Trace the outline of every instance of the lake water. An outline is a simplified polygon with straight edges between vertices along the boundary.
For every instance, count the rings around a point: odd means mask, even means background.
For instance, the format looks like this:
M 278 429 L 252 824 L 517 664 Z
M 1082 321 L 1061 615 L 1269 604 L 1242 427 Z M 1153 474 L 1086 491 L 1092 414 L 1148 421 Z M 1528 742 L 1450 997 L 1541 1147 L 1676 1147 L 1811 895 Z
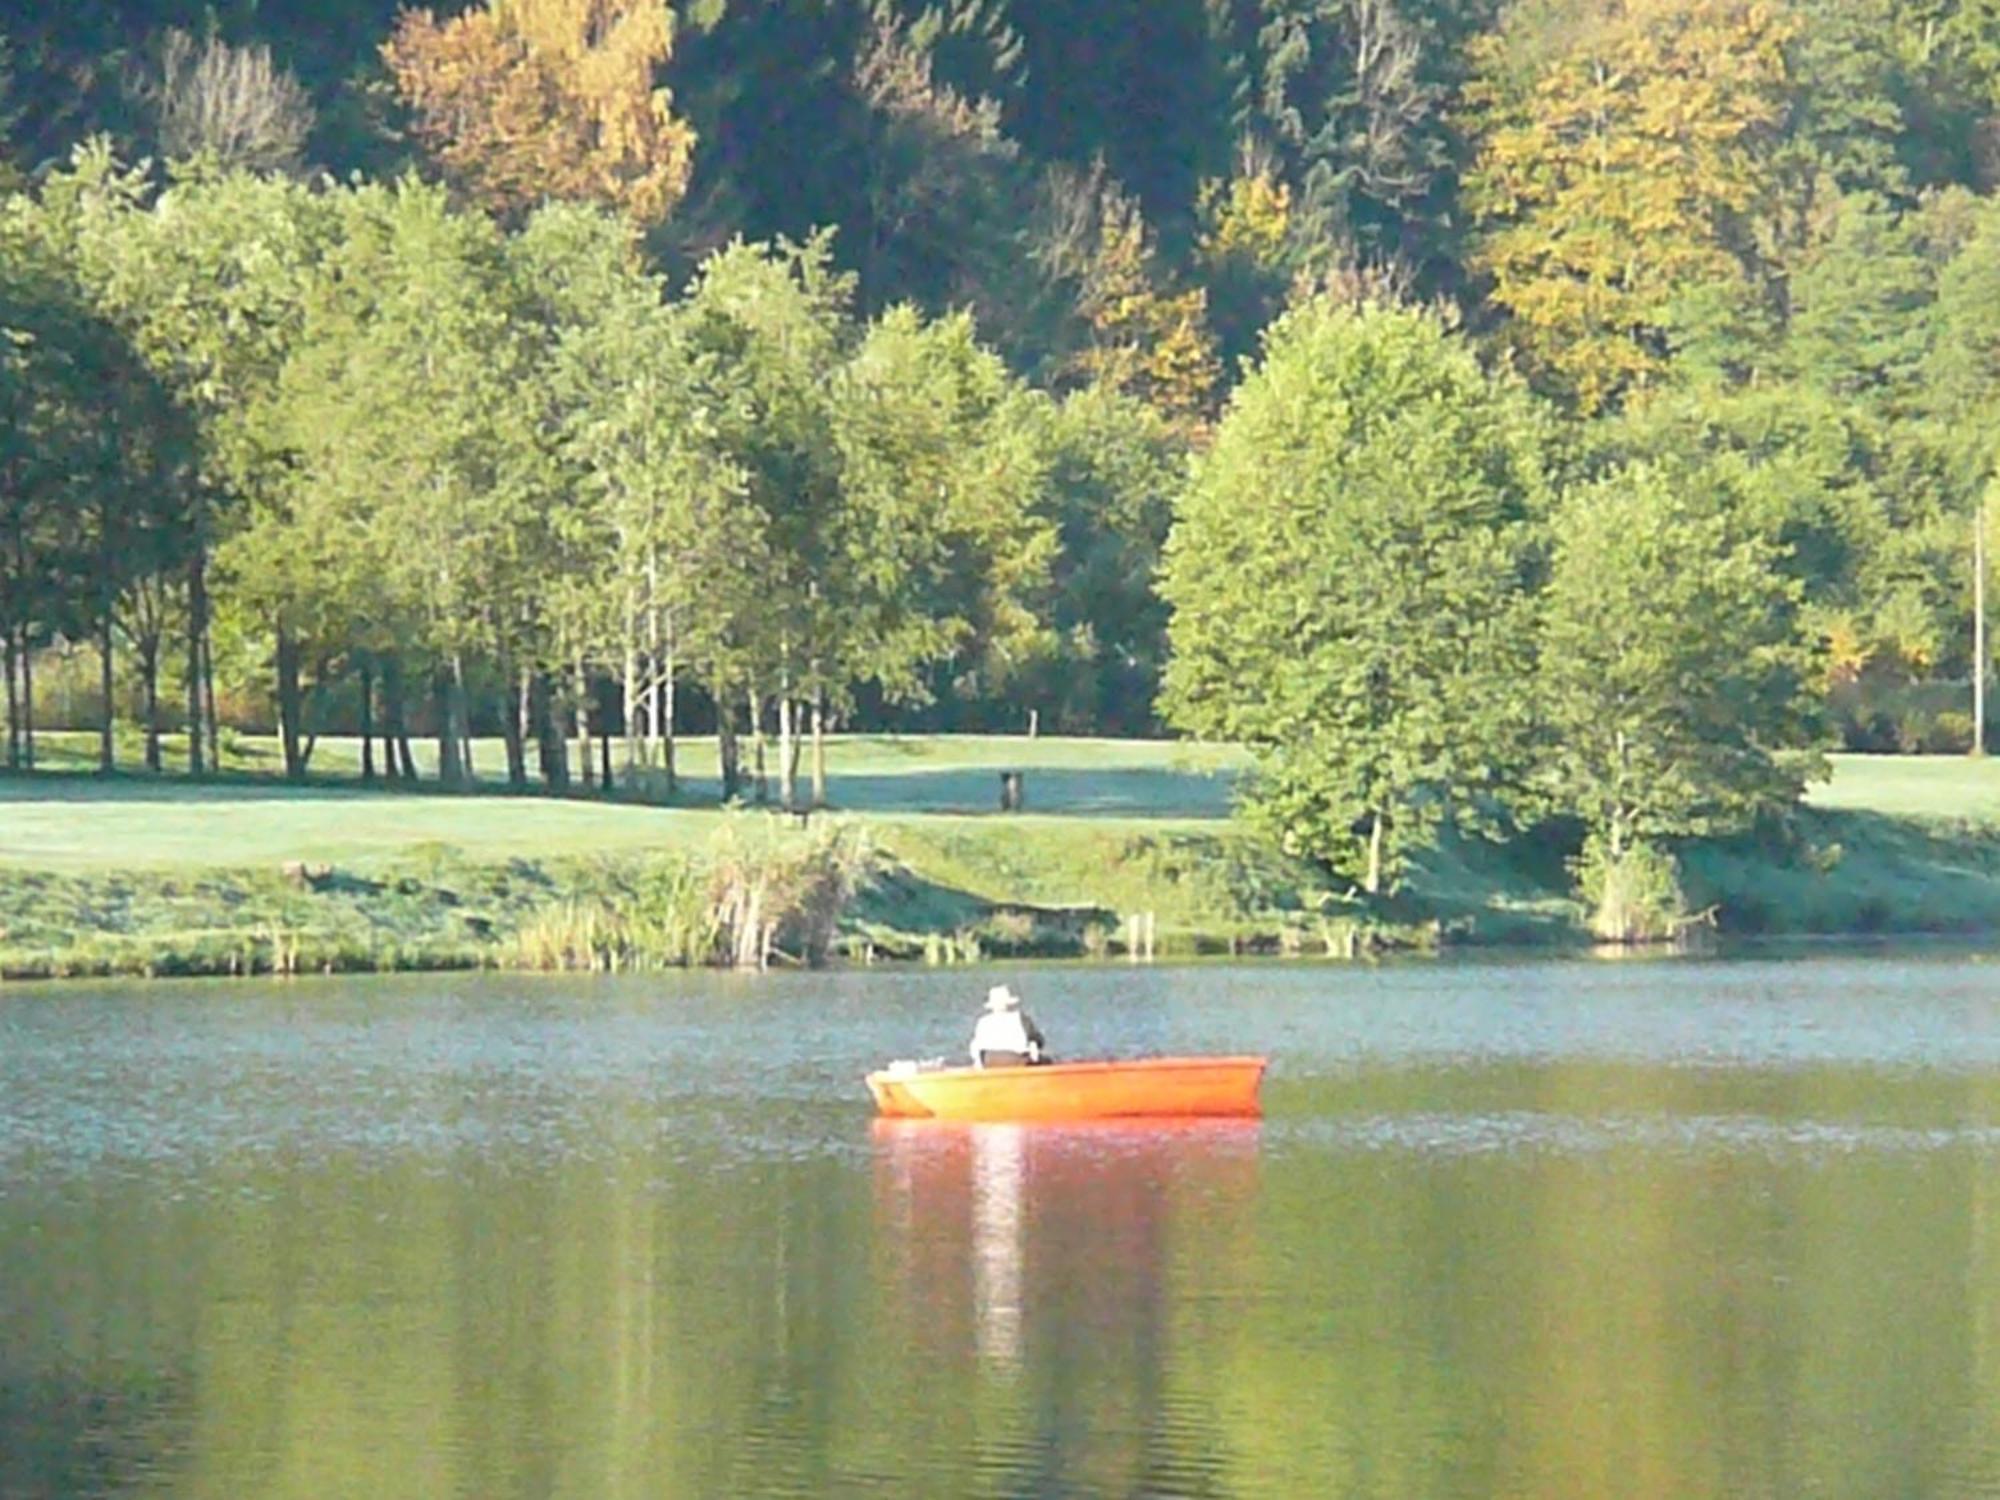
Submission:
M 962 970 L 596 981 L 479 977 L 19 989 L 0 999 L 0 1496 L 352 1497 L 1111 1496 L 2000 1496 L 2000 965 L 1958 954 L 1678 962 L 1007 969 L 1061 1053 L 1260 1049 L 1274 1057 L 1263 1122 L 1078 1128 L 876 1126 L 857 1075 L 882 1058 L 956 1051 L 992 973 Z

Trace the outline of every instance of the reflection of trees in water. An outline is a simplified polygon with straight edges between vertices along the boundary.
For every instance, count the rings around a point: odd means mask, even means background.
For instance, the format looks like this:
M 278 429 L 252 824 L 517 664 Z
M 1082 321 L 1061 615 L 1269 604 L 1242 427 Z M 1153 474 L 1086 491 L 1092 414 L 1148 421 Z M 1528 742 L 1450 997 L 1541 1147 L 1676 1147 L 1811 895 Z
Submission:
M 165 1376 L 121 1361 L 118 1367 L 58 1371 L 24 1377 L 6 1369 L 0 1354 L 0 1496 L 100 1497 L 126 1492 L 136 1475 L 157 1469 L 160 1455 L 180 1448 L 189 1392 L 184 1371 Z
M 1403 1132 L 1333 1128 L 1341 1119 L 1423 1121 L 1442 1088 L 1434 1074 L 1345 1078 L 1316 1118 L 1241 1128 L 876 1126 L 865 1157 L 725 1158 L 675 1137 L 655 1151 L 579 1147 L 563 1158 L 239 1159 L 205 1177 L 0 1200 L 0 1494 L 115 1494 L 140 1484 L 180 1497 L 400 1495 L 459 1497 L 938 1493 L 1392 1495 L 1985 1494 L 2000 1486 L 2000 1150 L 1960 1126 L 2000 1126 L 2000 1085 L 1971 1069 L 1885 1084 L 1867 1069 L 1775 1073 L 1526 1065 L 1452 1081 L 1452 1104 L 1597 1125 L 1589 1147 L 1531 1142 L 1458 1150 Z M 1450 1140 L 1479 1140 L 1481 1115 L 1458 1112 Z

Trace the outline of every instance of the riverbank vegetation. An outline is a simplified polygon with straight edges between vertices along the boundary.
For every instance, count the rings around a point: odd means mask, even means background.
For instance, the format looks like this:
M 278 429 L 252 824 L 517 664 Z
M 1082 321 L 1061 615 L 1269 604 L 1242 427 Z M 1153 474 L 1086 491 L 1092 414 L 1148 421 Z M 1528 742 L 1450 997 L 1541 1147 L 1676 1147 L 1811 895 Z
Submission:
M 1122 737 L 1180 730 L 1246 758 L 1242 825 L 1194 858 L 1230 930 L 1376 932 L 1452 931 L 1424 879 L 1447 865 L 1513 870 L 1602 939 L 1637 942 L 1774 907 L 1736 882 L 1761 860 L 1823 892 L 1905 837 L 1805 803 L 1831 749 L 1984 749 L 1988 503 L 2000 482 L 2000 24 L 1991 5 L 1880 0 L 1566 0 L 1565 4 L 904 0 L 470 0 L 428 13 L 373 0 L 177 7 L 108 0 L 14 19 L 0 65 L 0 659 L 11 770 L 61 764 L 88 730 L 95 768 L 226 784 L 265 757 L 287 781 L 544 793 L 584 826 L 573 801 L 676 807 L 680 872 L 628 872 L 564 912 L 511 907 L 472 946 L 560 964 L 831 950 L 875 856 L 765 851 L 720 886 L 712 805 L 823 811 L 841 733 L 993 729 Z M 1167 856 L 1137 832 L 1104 867 L 1109 889 Z M 843 804 L 897 820 L 910 782 Z M 970 857 L 951 891 L 1000 890 Z
M 1451 833 L 1411 856 L 1401 891 L 1375 898 L 1218 813 L 1231 773 L 1176 764 L 1177 745 L 935 738 L 833 745 L 835 798 L 854 781 L 874 807 L 798 821 L 762 814 L 486 794 L 369 792 L 333 785 L 292 788 L 270 774 L 221 782 L 47 774 L 0 780 L 0 973 L 12 978 L 485 967 L 627 970 L 694 962 L 953 961 L 1008 957 L 1358 956 L 1463 944 L 1586 946 L 1599 891 L 1572 889 L 1572 836 L 1556 829 L 1504 840 Z M 2000 929 L 2000 765 L 1963 760 L 1837 757 L 1833 775 L 1781 831 L 1672 843 L 1684 916 L 1714 911 L 1699 933 L 1725 936 L 1975 935 Z M 1022 765 L 1043 813 L 1002 816 L 989 812 L 993 760 Z M 887 803 L 875 767 L 898 755 L 916 812 Z M 1066 781 L 1061 773 L 1085 750 L 1100 763 L 1092 775 Z

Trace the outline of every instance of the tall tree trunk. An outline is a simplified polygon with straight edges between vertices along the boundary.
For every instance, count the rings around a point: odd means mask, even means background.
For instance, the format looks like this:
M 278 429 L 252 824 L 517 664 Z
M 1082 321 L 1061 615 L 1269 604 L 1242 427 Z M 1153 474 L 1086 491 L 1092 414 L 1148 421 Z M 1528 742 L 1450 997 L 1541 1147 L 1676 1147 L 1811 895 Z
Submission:
M 722 800 L 726 803 L 741 794 L 740 748 L 726 689 L 718 688 L 715 699 L 717 724 L 718 758 L 722 787 Z
M 781 649 L 781 663 L 778 701 L 779 763 L 780 799 L 783 810 L 790 813 L 796 807 L 796 765 L 794 723 L 795 710 L 789 662 L 789 643 Z
M 1624 852 L 1626 817 L 1625 789 L 1631 785 L 1630 747 L 1626 731 L 1622 728 L 1614 731 L 1614 744 L 1617 766 L 1617 784 L 1619 795 L 1612 809 L 1609 824 L 1609 853 L 1612 863 L 1616 864 L 1622 857 Z
M 159 682 L 160 657 L 163 642 L 160 628 L 156 624 L 143 632 L 137 646 L 140 656 L 145 722 L 144 726 L 145 738 L 144 758 L 146 770 L 156 776 L 162 769 Z
M 611 739 L 609 731 L 608 715 L 601 715 L 599 745 L 601 756 L 601 787 L 607 793 L 615 790 L 611 753 Z
M 646 763 L 651 767 L 662 742 L 661 702 L 662 698 L 662 633 L 657 546 L 648 546 L 646 575 L 646 617 L 648 670 L 647 679 L 647 742 L 645 746 Z M 673 790 L 671 770 L 669 768 L 667 790 L 670 796 Z
M 532 742 L 537 744 L 538 762 L 540 758 L 540 746 L 537 737 L 533 695 L 534 670 L 524 665 L 519 671 L 514 703 L 511 707 L 515 717 L 516 732 L 523 747 L 523 775 L 526 779 L 525 747 Z
M 211 612 L 204 606 L 202 631 L 200 644 L 202 689 L 202 708 L 207 732 L 211 769 L 220 770 L 220 728 L 216 693 L 213 642 L 213 624 Z
M 769 786 L 766 756 L 766 745 L 759 696 L 752 688 L 746 695 L 746 705 L 751 730 L 756 801 L 761 805 L 769 805 Z
M 522 727 L 515 674 L 510 663 L 503 658 L 501 675 L 500 716 L 502 725 L 509 787 L 517 792 L 526 789 L 525 742 Z
M 1987 571 L 1985 551 L 1987 523 L 1986 497 L 1983 492 L 1975 517 L 1974 555 L 1973 754 L 1982 758 L 1985 754 L 1986 688 L 1989 664 L 1986 642 L 1986 577 Z
M 1372 813 L 1368 850 L 1368 861 L 1364 885 L 1365 890 L 1371 895 L 1378 895 L 1381 889 L 1385 822 L 1383 813 L 1378 809 Z
M 789 692 L 780 696 L 778 705 L 779 723 L 779 741 L 778 750 L 781 806 L 787 813 L 796 809 L 796 791 L 800 744 L 794 728 L 795 706 Z
M 288 628 L 280 622 L 276 636 L 276 673 L 281 742 L 286 775 L 291 779 L 300 779 L 304 771 L 301 749 L 302 694 L 300 689 L 298 648 Z
M 10 623 L 0 634 L 0 668 L 4 668 L 7 715 L 7 765 L 10 770 L 19 770 L 20 764 L 19 699 L 15 666 L 16 655 L 14 627 Z
M 198 546 L 189 561 L 187 585 L 188 604 L 187 669 L 186 675 L 188 754 L 188 768 L 190 776 L 201 777 L 206 769 L 204 751 L 203 645 L 207 628 L 207 606 L 204 551 Z M 207 742 L 212 754 L 214 743 L 212 739 Z
M 22 734 L 22 765 L 30 771 L 36 767 L 36 753 L 33 674 L 33 655 L 27 629 L 24 625 L 19 657 L 22 689 L 20 703 Z
M 417 780 L 412 750 L 409 743 L 403 678 L 400 662 L 393 655 L 384 661 L 382 686 L 385 717 L 385 736 L 384 775 L 389 778 L 410 782 Z
M 99 767 L 100 774 L 109 775 L 115 770 L 114 724 L 115 720 L 114 691 L 114 653 L 115 607 L 107 600 L 100 635 L 102 717 L 100 734 Z
M 553 684 L 546 673 L 536 672 L 531 683 L 531 713 L 538 743 L 542 777 L 548 789 L 555 792 L 567 791 L 570 783 L 567 743 L 555 712 Z
M 827 806 L 827 773 L 825 735 L 826 719 L 824 689 L 815 688 L 811 716 L 812 751 L 811 770 L 811 806 L 815 811 Z
M 663 704 L 658 727 L 662 737 L 662 762 L 665 774 L 666 789 L 669 796 L 678 795 L 675 716 L 677 685 L 676 662 L 671 630 L 667 633 L 660 686 Z
M 806 746 L 805 724 L 806 706 L 803 702 L 793 704 L 793 722 L 785 770 L 786 810 L 797 811 L 797 792 L 800 766 Z
M 359 668 L 360 701 L 361 777 L 365 785 L 375 782 L 373 703 L 374 674 L 366 664 Z
M 583 788 L 588 789 L 593 786 L 593 748 L 591 740 L 590 688 L 583 660 L 580 656 L 575 660 L 573 717 L 579 767 Z
M 636 601 L 627 600 L 622 692 L 623 731 L 627 772 L 640 763 L 639 737 L 641 688 L 639 678 L 639 656 L 637 645 Z
M 433 675 L 433 697 L 437 715 L 437 732 L 440 782 L 447 786 L 457 786 L 463 783 L 464 773 L 460 756 L 461 744 L 454 707 L 450 666 L 440 666 Z
M 466 688 L 462 654 L 455 651 L 451 657 L 450 705 L 459 748 L 459 765 L 461 777 L 466 784 L 476 782 L 476 768 L 473 755 L 472 732 L 469 699 Z

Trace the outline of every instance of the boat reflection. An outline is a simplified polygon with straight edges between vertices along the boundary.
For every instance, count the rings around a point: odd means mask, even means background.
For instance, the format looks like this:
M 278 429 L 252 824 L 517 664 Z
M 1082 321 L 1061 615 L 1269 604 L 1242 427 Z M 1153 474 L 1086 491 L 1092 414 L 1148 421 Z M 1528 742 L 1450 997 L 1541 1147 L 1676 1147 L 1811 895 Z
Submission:
M 1003 1123 L 972 1134 L 972 1212 L 974 1315 L 978 1351 L 983 1362 L 1010 1366 L 1018 1365 L 1021 1355 L 1022 1205 L 1026 1160 L 1025 1126 Z
M 873 1123 L 878 1241 L 908 1335 L 946 1359 L 969 1348 L 981 1366 L 1000 1374 L 1021 1367 L 1027 1343 L 1086 1344 L 1099 1332 L 1152 1327 L 1180 1223 L 1198 1217 L 1205 1236 L 1245 1221 L 1256 1194 L 1261 1122 L 1255 1119 L 1116 1121 L 1051 1124 L 976 1123 L 878 1118 Z

